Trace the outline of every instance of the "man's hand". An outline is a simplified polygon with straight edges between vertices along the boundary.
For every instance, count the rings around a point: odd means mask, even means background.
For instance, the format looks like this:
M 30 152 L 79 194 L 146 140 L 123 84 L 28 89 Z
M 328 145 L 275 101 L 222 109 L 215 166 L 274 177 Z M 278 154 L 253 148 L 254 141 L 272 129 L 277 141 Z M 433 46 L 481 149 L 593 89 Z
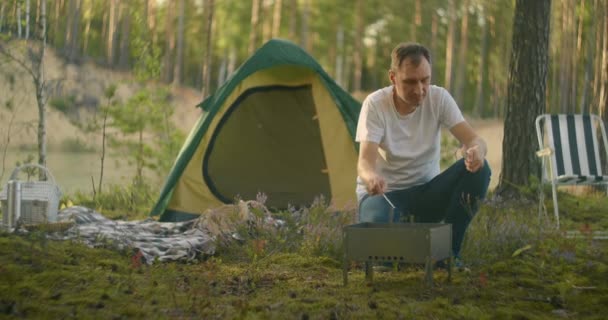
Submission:
M 379 175 L 375 174 L 371 174 L 365 181 L 367 192 L 371 195 L 376 195 L 385 193 L 386 189 L 386 183 L 383 177 Z
M 484 163 L 484 158 L 480 152 L 478 145 L 474 145 L 468 148 L 465 145 L 463 148 L 465 166 L 468 171 L 473 173 L 476 172 L 483 167 Z

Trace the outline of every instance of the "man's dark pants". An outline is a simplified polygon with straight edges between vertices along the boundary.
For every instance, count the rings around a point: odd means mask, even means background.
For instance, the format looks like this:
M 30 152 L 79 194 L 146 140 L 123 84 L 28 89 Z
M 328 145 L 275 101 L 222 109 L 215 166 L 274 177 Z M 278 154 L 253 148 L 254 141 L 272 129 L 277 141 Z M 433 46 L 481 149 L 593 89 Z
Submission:
M 484 159 L 484 166 L 475 173 L 468 172 L 462 159 L 425 184 L 406 189 L 387 192 L 386 196 L 395 206 L 393 222 L 398 222 L 413 214 L 415 222 L 426 223 L 435 223 L 443 221 L 452 224 L 452 249 L 455 256 L 459 256 L 466 229 L 479 208 L 479 202 L 485 198 L 490 181 L 491 171 L 488 163 Z M 387 223 L 389 218 L 390 206 L 382 195 L 366 195 L 359 204 L 359 222 L 370 222 Z

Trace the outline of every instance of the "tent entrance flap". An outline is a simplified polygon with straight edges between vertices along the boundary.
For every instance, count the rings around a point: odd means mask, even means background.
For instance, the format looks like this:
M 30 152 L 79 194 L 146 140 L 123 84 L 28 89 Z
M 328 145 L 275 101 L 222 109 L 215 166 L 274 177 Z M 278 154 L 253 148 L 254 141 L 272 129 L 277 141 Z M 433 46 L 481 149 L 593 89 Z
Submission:
M 236 197 L 244 199 L 255 199 L 259 191 L 267 195 L 267 206 L 282 209 L 290 204 L 296 206 L 308 205 L 320 194 L 331 200 L 331 191 L 327 168 L 311 85 L 295 86 L 268 86 L 251 88 L 242 93 L 230 107 L 226 110 L 212 135 L 202 163 L 203 178 L 214 195 L 225 203 L 232 203 Z

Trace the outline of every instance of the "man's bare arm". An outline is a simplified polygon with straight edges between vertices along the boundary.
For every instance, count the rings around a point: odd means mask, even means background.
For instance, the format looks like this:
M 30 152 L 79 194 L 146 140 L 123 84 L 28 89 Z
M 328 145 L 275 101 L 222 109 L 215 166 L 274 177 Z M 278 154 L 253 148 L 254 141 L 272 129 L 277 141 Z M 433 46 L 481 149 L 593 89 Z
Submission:
M 378 194 L 383 194 L 386 190 L 386 183 L 383 177 L 376 172 L 376 163 L 378 155 L 378 144 L 376 143 L 364 141 L 360 143 L 359 155 L 357 169 L 359 177 L 363 180 L 369 193 L 373 195 Z

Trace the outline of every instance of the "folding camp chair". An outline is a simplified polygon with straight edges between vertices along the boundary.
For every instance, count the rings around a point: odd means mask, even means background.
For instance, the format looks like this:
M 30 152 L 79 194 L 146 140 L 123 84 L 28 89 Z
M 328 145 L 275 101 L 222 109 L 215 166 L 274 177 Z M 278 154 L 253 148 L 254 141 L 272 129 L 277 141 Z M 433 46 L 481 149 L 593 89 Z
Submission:
M 601 118 L 596 115 L 584 114 L 565 115 L 567 114 L 554 115 L 544 114 L 537 117 L 535 123 L 540 150 L 536 153 L 542 160 L 542 177 L 541 188 L 544 183 L 551 182 L 552 188 L 554 211 L 557 226 L 559 230 L 559 216 L 557 196 L 557 186 L 566 185 L 608 185 L 608 177 L 603 173 L 600 153 L 604 152 L 608 160 L 608 145 L 605 128 Z M 540 205 L 542 206 L 544 192 L 541 189 Z M 603 142 L 603 150 L 599 147 Z

